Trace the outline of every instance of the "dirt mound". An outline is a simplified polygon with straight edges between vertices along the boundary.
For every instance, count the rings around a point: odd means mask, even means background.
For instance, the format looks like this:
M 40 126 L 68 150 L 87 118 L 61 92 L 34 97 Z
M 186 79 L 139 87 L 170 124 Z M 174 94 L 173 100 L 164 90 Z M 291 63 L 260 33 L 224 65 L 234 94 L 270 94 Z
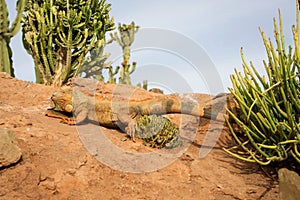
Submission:
M 38 85 L 29 82 L 21 81 L 0 73 L 0 83 L 2 87 L 0 91 L 0 128 L 14 131 L 18 144 L 22 151 L 22 159 L 19 163 L 8 168 L 0 168 L 0 199 L 140 199 L 266 199 L 278 199 L 278 185 L 264 176 L 260 171 L 258 166 L 242 162 L 230 157 L 221 150 L 220 146 L 230 142 L 227 129 L 222 124 L 218 124 L 211 128 L 208 120 L 202 119 L 195 138 L 187 150 L 173 163 L 163 168 L 147 173 L 128 173 L 112 169 L 98 161 L 95 157 L 91 156 L 82 143 L 75 127 L 60 123 L 58 119 L 49 118 L 44 115 L 45 111 L 49 105 L 49 98 L 56 89 L 50 86 Z M 146 148 L 139 140 L 135 143 L 127 139 L 120 131 L 103 128 L 107 137 L 120 148 L 126 148 L 138 153 L 146 153 L 154 150 Z M 202 146 L 205 136 L 221 130 L 222 133 L 218 143 L 205 158 L 199 158 L 199 151 L 209 147 Z

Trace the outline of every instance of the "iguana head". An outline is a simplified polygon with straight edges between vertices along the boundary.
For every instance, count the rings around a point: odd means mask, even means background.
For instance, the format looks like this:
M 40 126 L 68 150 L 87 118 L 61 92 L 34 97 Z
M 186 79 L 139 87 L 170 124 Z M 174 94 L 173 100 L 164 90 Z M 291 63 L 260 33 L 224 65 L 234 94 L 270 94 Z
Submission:
M 51 99 L 53 104 L 53 108 L 52 109 L 56 111 L 67 112 L 69 113 L 72 112 L 73 108 L 72 103 L 72 89 L 70 88 L 67 88 L 59 90 L 52 95 Z

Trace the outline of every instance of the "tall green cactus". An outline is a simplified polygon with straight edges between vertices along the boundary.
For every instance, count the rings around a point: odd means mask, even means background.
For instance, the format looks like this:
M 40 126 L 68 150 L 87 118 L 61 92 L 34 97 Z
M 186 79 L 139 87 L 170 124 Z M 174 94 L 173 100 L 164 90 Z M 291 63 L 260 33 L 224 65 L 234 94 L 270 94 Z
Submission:
M 2 72 L 6 72 L 12 76 L 14 77 L 14 71 L 12 65 L 12 51 L 9 45 L 12 37 L 16 35 L 20 29 L 21 25 L 22 13 L 24 9 L 26 2 L 26 0 L 18 0 L 16 10 L 17 10 L 17 14 L 15 19 L 11 26 L 12 27 L 9 27 L 9 23 L 8 12 L 7 6 L 5 0 L 0 0 L 0 71 Z
M 105 0 L 62 0 L 28 0 L 25 15 L 23 29 L 23 43 L 29 54 L 33 56 L 35 64 L 36 76 L 37 83 L 51 84 L 60 86 L 66 83 L 71 78 L 78 74 L 87 54 L 95 48 L 101 47 L 105 42 L 105 33 L 110 30 L 114 29 L 114 25 L 113 18 L 109 18 L 110 4 L 105 4 Z
M 114 71 L 112 66 L 111 66 L 107 69 L 109 69 L 109 78 L 108 83 L 116 84 L 117 82 L 116 83 L 116 78 L 113 77 L 118 74 L 120 68 L 118 65 Z
M 128 25 L 124 24 L 122 26 L 120 22 L 118 26 L 119 35 L 120 35 L 119 37 L 117 32 L 116 32 L 113 34 L 111 34 L 111 38 L 117 41 L 122 48 L 123 52 L 123 61 L 127 63 L 129 62 L 130 56 L 130 47 L 134 41 L 134 37 L 137 32 L 139 28 L 139 26 L 135 26 L 135 24 L 133 21 L 132 23 Z
M 117 32 L 113 33 L 115 34 L 111 34 L 112 39 L 117 41 L 122 48 L 123 52 L 123 59 L 121 73 L 120 71 L 119 83 L 124 84 L 131 84 L 130 76 L 134 71 L 136 67 L 136 62 L 133 62 L 132 65 L 129 64 L 130 56 L 131 49 L 130 48 L 133 42 L 134 42 L 135 35 L 136 34 L 139 28 L 139 26 L 135 26 L 135 24 L 133 21 L 132 23 L 128 25 L 124 24 L 122 26 L 119 22 L 118 28 L 119 34 L 119 37 Z
M 103 73 L 103 69 L 107 69 L 111 67 L 112 62 L 106 62 L 108 58 L 110 55 L 110 53 L 108 53 L 104 54 L 104 49 L 105 45 L 103 45 L 91 51 L 89 56 L 86 59 L 81 68 L 80 75 L 80 76 L 84 78 L 89 78 L 104 81 Z
M 136 67 L 136 62 L 133 62 L 131 66 L 128 62 L 123 61 L 122 64 L 122 68 L 121 73 L 119 79 L 119 83 L 122 84 L 126 84 L 131 85 L 131 80 L 130 75 L 135 71 Z

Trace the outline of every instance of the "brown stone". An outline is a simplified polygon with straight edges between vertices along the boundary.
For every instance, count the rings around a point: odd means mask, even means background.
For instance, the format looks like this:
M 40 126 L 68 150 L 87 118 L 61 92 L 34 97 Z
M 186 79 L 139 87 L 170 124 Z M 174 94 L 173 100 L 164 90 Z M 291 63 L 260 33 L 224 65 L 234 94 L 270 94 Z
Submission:
M 279 184 L 280 190 L 279 188 L 280 194 L 280 199 L 283 200 L 299 200 L 300 198 L 300 178 L 298 174 L 296 172 L 288 170 L 289 169 L 283 168 L 279 170 Z
M 0 129 L 0 167 L 3 167 L 8 166 L 15 163 L 20 160 L 21 156 L 21 151 L 19 147 L 15 144 L 15 137 L 13 132 L 9 130 L 4 129 Z

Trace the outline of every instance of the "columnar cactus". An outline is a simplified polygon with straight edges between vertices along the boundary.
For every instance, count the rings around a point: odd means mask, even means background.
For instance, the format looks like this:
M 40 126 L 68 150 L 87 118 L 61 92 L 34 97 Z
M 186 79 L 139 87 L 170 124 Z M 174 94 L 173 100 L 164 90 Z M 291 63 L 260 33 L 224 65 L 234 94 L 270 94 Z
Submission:
M 89 56 L 86 59 L 81 68 L 80 76 L 84 78 L 90 78 L 92 79 L 104 81 L 103 73 L 103 69 L 107 69 L 112 67 L 111 66 L 112 62 L 106 62 L 108 58 L 110 55 L 110 53 L 108 53 L 104 54 L 104 45 L 101 46 L 91 51 Z
M 146 80 L 144 80 L 143 83 L 138 83 L 137 86 L 138 87 L 142 88 L 146 90 L 148 90 L 148 81 Z M 150 89 L 149 91 L 151 91 Z
M 136 62 L 133 62 L 131 66 L 128 62 L 123 61 L 125 62 L 122 62 L 122 69 L 119 79 L 119 83 L 122 84 L 126 84 L 131 85 L 131 80 L 130 75 L 135 71 L 136 67 Z
M 118 65 L 114 71 L 112 66 L 111 66 L 107 69 L 109 69 L 109 78 L 108 83 L 116 84 L 116 78 L 113 77 L 117 74 L 118 74 L 120 68 Z
M 24 46 L 34 59 L 36 72 L 36 80 L 38 83 L 51 84 L 59 86 L 65 84 L 71 78 L 78 74 L 87 54 L 95 48 L 98 48 L 105 44 L 105 33 L 110 30 L 114 29 L 114 25 L 113 18 L 109 18 L 110 4 L 105 4 L 105 0 L 63 0 L 29 0 L 26 7 L 23 28 L 23 40 Z
M 126 84 L 131 84 L 130 76 L 134 71 L 136 67 L 136 62 L 133 62 L 131 66 L 129 62 L 130 58 L 130 54 L 131 50 L 130 48 L 134 40 L 135 32 L 136 34 L 140 26 L 135 26 L 135 25 L 134 21 L 129 25 L 124 24 L 122 25 L 119 23 L 118 29 L 120 37 L 119 35 L 118 37 L 118 33 L 111 34 L 112 39 L 117 41 L 122 48 L 123 52 L 123 59 L 121 73 L 120 71 L 119 83 Z
M 119 37 L 117 32 L 113 34 L 111 34 L 111 38 L 117 41 L 122 48 L 123 50 L 123 58 L 124 62 L 129 62 L 130 56 L 130 47 L 134 41 L 134 37 L 137 32 L 139 28 L 139 26 L 135 26 L 135 23 L 133 22 L 129 25 L 123 24 L 122 26 L 119 22 L 118 28 L 118 32 L 119 30 L 120 37 Z
M 18 0 L 16 10 L 17 10 L 17 14 L 15 19 L 11 26 L 12 27 L 9 27 L 9 23 L 8 12 L 7 6 L 5 0 L 0 0 L 0 71 L 2 72 L 6 72 L 12 76 L 14 77 L 14 71 L 12 65 L 12 51 L 9 45 L 10 43 L 11 38 L 17 34 L 20 29 L 21 25 L 22 13 L 24 9 L 26 2 L 26 0 Z

